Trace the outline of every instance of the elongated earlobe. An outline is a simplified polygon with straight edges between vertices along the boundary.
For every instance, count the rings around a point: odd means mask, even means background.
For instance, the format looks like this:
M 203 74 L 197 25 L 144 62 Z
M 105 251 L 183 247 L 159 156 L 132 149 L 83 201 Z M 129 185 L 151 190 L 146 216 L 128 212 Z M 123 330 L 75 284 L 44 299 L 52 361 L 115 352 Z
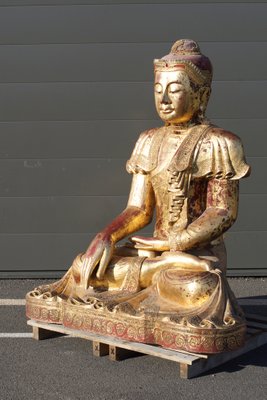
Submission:
M 198 118 L 200 122 L 204 121 L 206 119 L 205 114 L 209 99 L 211 92 L 211 88 L 209 87 L 205 87 L 200 89 L 200 105 L 199 109 Z

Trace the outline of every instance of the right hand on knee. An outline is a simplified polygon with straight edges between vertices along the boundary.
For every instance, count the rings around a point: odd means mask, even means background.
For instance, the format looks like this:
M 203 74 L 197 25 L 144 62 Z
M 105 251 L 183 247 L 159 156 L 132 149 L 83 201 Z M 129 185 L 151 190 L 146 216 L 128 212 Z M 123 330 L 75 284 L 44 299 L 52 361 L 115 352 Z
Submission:
M 87 289 L 89 285 L 89 280 L 95 269 L 97 269 L 96 274 L 97 279 L 103 279 L 106 269 L 108 265 L 113 254 L 114 248 L 114 243 L 110 235 L 106 235 L 100 232 L 93 240 L 86 251 L 83 261 L 81 269 L 81 283 L 84 288 Z

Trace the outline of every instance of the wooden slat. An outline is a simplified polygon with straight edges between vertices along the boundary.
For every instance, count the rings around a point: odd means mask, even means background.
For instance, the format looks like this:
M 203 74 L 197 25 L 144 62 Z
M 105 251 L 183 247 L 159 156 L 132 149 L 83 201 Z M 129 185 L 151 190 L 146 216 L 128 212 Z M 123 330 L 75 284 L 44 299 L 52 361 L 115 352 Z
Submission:
M 223 3 L 215 4 L 210 4 L 185 4 L 145 4 L 141 5 L 131 4 L 109 5 L 100 7 L 97 5 L 87 6 L 21 7 L 3 7 L 0 16 L 0 43 L 7 44 L 54 43 L 110 42 L 168 42 L 180 37 L 192 37 L 202 41 L 232 41 L 263 41 L 267 38 L 265 17 L 267 10 L 267 5 L 263 3 L 240 4 L 232 3 Z M 225 26 L 227 20 L 227 30 Z
M 247 320 L 251 320 L 261 322 L 265 322 L 267 326 L 267 316 L 257 314 L 247 313 L 246 314 L 246 318 Z M 266 306 L 267 304 L 267 298 L 266 300 Z
M 42 277 L 54 277 L 53 273 L 48 271 L 65 270 L 70 267 L 75 257 L 80 253 L 85 251 L 94 236 L 93 232 L 85 234 L 49 234 L 13 235 L 0 235 L 1 262 L 0 267 L 0 271 L 6 271 L 4 278 L 10 272 L 15 270 L 19 276 L 20 271 L 27 271 L 25 277 L 30 276 L 31 271 L 37 278 L 36 271 L 41 271 Z M 58 278 L 64 275 L 63 271 L 57 273 Z
M 0 157 L 5 159 L 12 158 L 88 158 L 128 158 L 140 133 L 150 127 L 161 125 L 160 121 L 138 120 L 95 120 L 93 121 L 50 121 L 0 122 Z
M 135 356 L 141 355 L 143 353 L 128 349 L 123 348 L 115 346 L 116 345 L 112 346 L 110 344 L 109 356 L 112 361 L 121 361 L 121 360 Z M 179 350 L 179 354 L 180 353 L 187 355 L 194 356 L 200 359 L 207 359 L 209 355 L 205 354 L 200 354 L 189 352 L 183 350 Z
M 128 196 L 132 177 L 126 171 L 126 159 L 115 159 L 96 158 L 92 159 L 40 159 L 0 160 L 1 181 L 0 182 L 0 197 L 30 197 L 53 196 L 88 196 L 92 195 L 103 196 Z M 262 183 L 266 174 L 267 166 L 267 158 L 248 158 L 248 162 L 252 167 L 253 173 L 250 179 L 242 180 L 241 193 L 244 193 L 240 200 L 240 216 L 234 229 L 250 229 L 251 225 L 255 229 L 267 229 L 267 220 L 264 215 L 267 187 Z M 249 215 L 243 216 L 247 211 L 251 209 L 251 203 L 253 207 Z
M 266 206 L 267 196 L 260 194 L 244 194 L 240 196 L 239 207 L 239 213 L 238 218 L 236 222 L 231 229 L 231 231 L 236 232 L 249 231 L 253 230 L 258 231 L 263 231 L 267 230 L 267 215 L 265 211 Z M 244 182 L 244 191 L 246 187 Z
M 246 82 L 216 82 L 212 85 L 213 89 L 207 112 L 211 118 L 264 118 L 265 116 L 263 108 L 261 104 L 265 84 L 267 88 L 267 82 L 256 82 L 248 81 Z M 244 99 L 247 96 L 251 100 L 245 104 Z
M 173 43 L 116 43 L 62 44 L 28 45 L 0 45 L 0 56 L 2 61 L 0 65 L 0 82 L 4 83 L 9 82 L 41 82 L 118 81 L 150 81 L 154 78 L 152 64 L 154 58 L 159 58 L 168 52 L 172 44 Z M 211 58 L 214 69 L 214 81 L 219 80 L 233 81 L 238 80 L 267 80 L 267 75 L 265 64 L 267 53 L 267 42 L 235 42 L 231 43 L 219 42 L 201 42 L 200 46 L 203 53 Z M 257 72 L 255 75 L 255 59 L 257 59 Z M 123 61 L 121 56 L 123 53 Z
M 253 276 L 253 272 L 254 268 L 259 269 L 266 270 L 265 252 L 267 236 L 267 232 L 256 231 L 254 232 L 230 232 L 226 234 L 227 257 L 228 261 L 228 269 L 235 269 L 236 274 L 238 270 L 246 269 L 250 271 L 248 271 L 248 276 Z
M 61 271 L 67 269 L 71 264 L 76 255 L 86 250 L 95 233 L 88 233 L 81 234 L 73 233 L 68 234 L 58 233 L 53 234 L 49 233 L 45 234 L 0 234 L 0 245 L 1 261 L 0 270 L 6 272 L 1 276 L 6 277 L 14 277 L 11 272 L 15 270 L 17 275 L 26 278 L 28 274 L 34 277 L 38 277 L 38 271 L 40 271 L 41 277 L 58 277 L 63 275 Z M 267 232 L 241 232 L 239 233 L 229 233 L 226 241 L 228 253 L 228 275 L 235 276 L 252 276 L 256 274 L 259 276 L 266 276 L 265 250 L 267 237 Z M 23 275 L 23 271 L 26 271 L 26 275 Z M 233 268 L 234 273 L 230 272 Z
M 153 101 L 153 91 L 152 84 L 148 83 L 110 83 L 100 82 L 98 83 L 51 83 L 29 84 L 0 84 L 0 101 L 1 105 L 0 114 L 0 120 L 4 121 L 49 120 L 56 120 L 60 121 L 69 120 L 116 119 L 150 119 L 156 117 Z
M 163 0 L 101 0 L 65 0 L 11 0 L 0 0 L 0 6 L 28 6 L 63 5 L 97 5 L 108 5 L 133 4 L 164 4 Z M 186 4 L 209 3 L 230 3 L 230 1 L 228 0 L 192 0 L 187 1 L 183 0 L 168 0 L 168 4 L 181 4 L 188 3 Z M 251 0 L 235 0 L 235 3 L 251 3 Z M 257 3 L 264 3 L 266 0 L 257 0 Z
M 11 233 L 15 232 L 19 233 L 42 233 L 61 232 L 68 233 L 77 232 L 81 233 L 90 232 L 96 232 L 102 228 L 124 209 L 127 202 L 127 198 L 123 196 L 83 196 L 79 197 L 73 196 L 68 197 L 26 198 L 0 198 L 0 209 L 2 206 L 2 215 L 0 229 L 0 233 Z
M 46 197 L 0 197 L 0 206 L 2 213 L 0 229 L 0 233 L 54 233 L 58 232 L 67 233 L 79 232 L 77 233 L 96 232 L 102 228 L 123 210 L 126 206 L 128 200 L 127 196 L 113 196 L 106 192 L 103 196 L 97 195 L 85 196 L 72 196 L 58 197 L 53 195 Z M 258 231 L 267 231 L 267 217 L 264 211 L 267 197 L 267 195 L 242 195 L 240 199 L 240 206 L 239 221 L 230 229 L 235 233 Z M 152 224 L 149 231 L 153 231 L 154 227 Z
M 238 299 L 238 303 L 242 306 L 248 306 L 252 307 L 259 306 L 267 306 L 267 300 L 266 296 L 261 296 L 257 297 L 258 296 L 254 297 L 246 297 L 240 298 Z
M 64 270 L 49 270 L 45 269 L 37 270 L 36 265 L 35 267 L 35 271 L 30 271 L 26 269 L 22 270 L 24 271 L 19 270 L 15 270 L 3 271 L 0 268 L 0 279 L 48 279 L 52 281 L 59 279 L 63 276 L 66 271 Z
M 32 158 L 36 159 L 41 158 L 107 158 L 111 159 L 116 158 L 128 158 L 140 133 L 146 129 L 163 125 L 160 120 L 103 120 L 81 121 L 34 121 L 12 122 L 0 122 L 0 158 L 7 159 L 19 158 L 27 159 Z M 247 157 L 266 157 L 267 137 L 265 133 L 267 130 L 267 119 L 213 119 L 214 123 L 239 135 L 242 139 Z M 245 181 L 246 185 L 259 173 L 254 173 L 254 164 L 251 179 Z
M 259 329 L 255 328 L 253 328 L 247 327 L 247 340 L 248 338 L 249 340 L 250 336 L 257 334 L 259 334 Z
M 235 118 L 231 119 L 214 119 L 214 123 L 237 134 L 241 139 L 244 145 L 245 153 L 247 157 L 266 157 L 267 138 L 264 132 L 267 130 L 267 119 L 250 119 L 244 118 L 242 119 Z M 252 173 L 253 176 L 253 170 Z
M 247 322 L 247 326 L 253 328 L 255 328 L 261 330 L 267 331 L 267 325 L 266 323 L 262 323 L 249 320 Z
M 246 157 L 248 163 L 251 167 L 251 174 L 248 178 L 240 180 L 240 192 L 243 194 L 249 194 L 258 195 L 267 193 L 267 187 L 264 183 L 266 178 L 267 164 L 267 157 Z M 244 200 L 241 200 L 241 205 Z M 250 206 L 251 208 L 251 203 Z
M 267 275 L 267 270 L 265 266 L 259 268 L 251 266 L 251 268 L 243 268 L 241 264 L 237 264 L 235 265 L 229 265 L 228 269 L 227 270 L 227 276 L 232 277 L 266 277 Z M 262 259 L 258 261 L 262 262 Z
M 45 196 L 88 196 L 92 195 L 109 196 L 118 196 L 127 195 L 130 186 L 131 176 L 127 173 L 125 168 L 126 160 L 119 160 L 99 159 L 80 159 L 38 160 L 0 160 L 1 181 L 0 184 L 0 196 L 4 197 L 7 196 L 28 196 L 32 197 Z
M 0 84 L 0 101 L 1 105 L 0 116 L 1 121 L 55 120 L 59 121 L 68 120 L 117 119 L 156 119 L 156 113 L 154 106 L 152 83 L 121 83 L 100 82 L 96 83 L 68 83 Z M 207 114 L 212 118 L 265 118 L 265 95 L 267 88 L 267 81 L 260 82 L 215 82 L 213 86 L 213 92 Z

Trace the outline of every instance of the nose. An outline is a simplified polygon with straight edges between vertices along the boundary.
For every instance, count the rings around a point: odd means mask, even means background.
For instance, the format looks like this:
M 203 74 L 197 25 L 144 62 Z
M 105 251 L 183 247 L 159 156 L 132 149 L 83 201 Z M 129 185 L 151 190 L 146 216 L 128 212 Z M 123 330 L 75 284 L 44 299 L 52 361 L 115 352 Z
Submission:
M 167 88 L 166 88 L 163 94 L 162 100 L 161 102 L 165 104 L 169 104 L 170 102 L 170 100 L 168 96 Z

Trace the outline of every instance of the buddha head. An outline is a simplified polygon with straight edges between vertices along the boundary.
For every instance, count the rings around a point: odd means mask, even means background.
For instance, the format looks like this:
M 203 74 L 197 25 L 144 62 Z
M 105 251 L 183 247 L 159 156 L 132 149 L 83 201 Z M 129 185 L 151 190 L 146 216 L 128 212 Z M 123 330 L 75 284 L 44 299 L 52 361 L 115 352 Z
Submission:
M 168 125 L 172 124 L 197 123 L 203 122 L 205 118 L 205 112 L 211 91 L 212 73 L 212 66 L 210 60 L 200 52 L 200 48 L 195 41 L 188 39 L 183 39 L 175 42 L 169 54 L 159 59 L 154 60 L 155 80 L 154 88 L 156 109 L 161 119 Z

